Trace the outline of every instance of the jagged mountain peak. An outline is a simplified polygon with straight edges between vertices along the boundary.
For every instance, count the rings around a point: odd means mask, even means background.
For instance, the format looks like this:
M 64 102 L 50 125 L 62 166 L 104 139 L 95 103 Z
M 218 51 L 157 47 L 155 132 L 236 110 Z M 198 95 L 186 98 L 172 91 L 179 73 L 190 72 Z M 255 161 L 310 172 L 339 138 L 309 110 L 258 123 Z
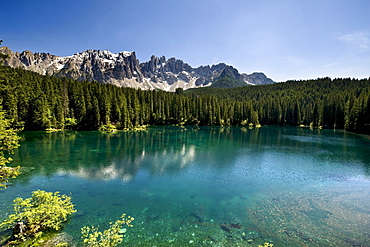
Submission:
M 149 61 L 142 63 L 139 62 L 134 51 L 123 51 L 118 53 L 114 53 L 108 50 L 88 50 L 68 56 L 64 57 L 55 56 L 48 53 L 32 53 L 31 51 L 15 52 L 11 51 L 8 47 L 0 47 L 0 52 L 9 54 L 10 58 L 5 61 L 4 65 L 14 67 L 18 67 L 44 74 L 69 77 L 77 80 L 98 81 L 102 83 L 107 83 L 119 86 L 146 89 L 158 89 L 168 91 L 174 91 L 178 88 L 188 89 L 193 88 L 210 86 L 214 82 L 227 75 L 246 84 L 257 84 L 274 83 L 271 79 L 267 78 L 263 73 L 253 73 L 252 75 L 240 74 L 237 69 L 224 63 L 213 65 L 200 66 L 197 68 L 193 68 L 188 64 L 181 60 L 173 57 L 168 59 L 164 56 L 159 57 L 152 55 Z M 239 84 L 234 86 L 240 86 L 240 82 Z
M 241 76 L 238 71 L 238 70 L 234 68 L 231 66 L 225 66 L 225 67 L 222 71 L 220 77 L 220 78 L 225 77 L 227 76 L 232 78 L 235 79 L 240 79 L 241 77 Z
M 267 77 L 264 73 L 260 72 L 255 72 L 249 75 L 245 75 L 247 74 L 242 75 L 243 79 L 249 81 L 251 84 L 256 85 L 271 84 L 275 83 L 272 79 L 268 78 Z
M 126 57 L 133 56 L 137 57 L 136 56 L 134 51 L 123 51 L 118 53 L 114 53 L 108 50 L 95 50 L 89 49 L 91 50 L 86 50 L 80 53 L 78 53 L 67 57 L 74 57 L 78 56 L 87 57 L 95 57 L 112 58 Z

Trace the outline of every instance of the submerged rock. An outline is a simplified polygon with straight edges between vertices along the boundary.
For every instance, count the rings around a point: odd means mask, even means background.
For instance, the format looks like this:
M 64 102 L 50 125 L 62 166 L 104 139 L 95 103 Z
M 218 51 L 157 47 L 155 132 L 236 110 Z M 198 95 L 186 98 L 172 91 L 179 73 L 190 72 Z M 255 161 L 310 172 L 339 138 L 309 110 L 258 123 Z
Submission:
M 230 233 L 231 231 L 229 227 L 225 224 L 221 224 L 220 227 L 223 231 Z

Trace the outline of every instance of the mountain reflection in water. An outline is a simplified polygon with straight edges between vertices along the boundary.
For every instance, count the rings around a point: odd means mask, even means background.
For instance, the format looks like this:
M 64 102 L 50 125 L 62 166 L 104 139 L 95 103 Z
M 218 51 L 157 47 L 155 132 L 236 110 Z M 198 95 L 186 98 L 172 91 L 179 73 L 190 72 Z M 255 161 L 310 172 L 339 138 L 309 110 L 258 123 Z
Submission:
M 119 179 L 130 181 L 140 169 L 147 169 L 153 175 L 168 173 L 176 173 L 193 162 L 196 155 L 198 155 L 197 151 L 202 150 L 202 157 L 207 165 L 223 166 L 228 162 L 222 154 L 226 150 L 234 155 L 228 155 L 228 157 L 236 157 L 237 148 L 232 147 L 245 143 L 258 142 L 258 130 L 248 130 L 252 133 L 246 138 L 241 135 L 237 136 L 228 128 L 215 128 L 210 130 L 213 134 L 209 135 L 209 129 L 196 127 L 188 128 L 159 128 L 155 131 L 120 132 L 112 134 L 93 132 L 76 132 L 72 131 L 51 133 L 35 132 L 19 133 L 23 138 L 21 144 L 27 142 L 14 155 L 15 163 L 19 164 L 24 167 L 30 167 L 34 168 L 32 172 L 44 175 L 58 174 L 60 175 L 67 174 L 85 178 L 102 180 Z M 246 132 L 246 129 L 240 129 L 240 132 Z M 224 165 L 221 161 L 226 162 Z

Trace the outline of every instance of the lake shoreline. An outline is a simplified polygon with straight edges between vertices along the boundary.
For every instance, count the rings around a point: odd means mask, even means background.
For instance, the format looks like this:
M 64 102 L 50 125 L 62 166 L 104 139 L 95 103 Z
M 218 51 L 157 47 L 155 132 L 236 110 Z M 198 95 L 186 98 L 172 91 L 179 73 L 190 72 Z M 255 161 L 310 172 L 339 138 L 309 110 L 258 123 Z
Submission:
M 335 130 L 340 132 L 342 133 L 346 133 L 359 136 L 369 141 L 370 141 L 370 135 L 368 134 L 364 134 L 348 131 L 344 130 L 340 129 L 342 130 Z

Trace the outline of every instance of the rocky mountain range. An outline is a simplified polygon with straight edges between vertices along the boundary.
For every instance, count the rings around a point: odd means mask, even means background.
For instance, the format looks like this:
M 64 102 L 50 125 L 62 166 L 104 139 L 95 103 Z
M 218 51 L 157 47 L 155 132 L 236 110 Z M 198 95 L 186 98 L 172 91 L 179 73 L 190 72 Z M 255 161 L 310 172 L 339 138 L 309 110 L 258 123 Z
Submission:
M 187 89 L 210 86 L 220 78 L 227 77 L 237 80 L 239 84 L 245 82 L 245 85 L 257 85 L 274 83 L 274 81 L 266 77 L 263 73 L 241 74 L 234 67 L 221 63 L 210 66 L 201 66 L 197 68 L 193 68 L 188 64 L 178 59 L 152 56 L 150 60 L 141 64 L 136 57 L 135 52 L 127 52 L 113 53 L 107 50 L 89 50 L 69 56 L 63 57 L 52 55 L 48 53 L 33 53 L 29 51 L 24 51 L 20 53 L 11 51 L 7 46 L 0 47 L 0 52 L 9 55 L 9 58 L 4 61 L 4 65 L 14 67 L 22 68 L 44 74 L 69 77 L 81 81 L 95 81 L 112 84 L 123 87 L 131 87 L 151 90 L 158 89 L 172 92 L 179 88 Z

